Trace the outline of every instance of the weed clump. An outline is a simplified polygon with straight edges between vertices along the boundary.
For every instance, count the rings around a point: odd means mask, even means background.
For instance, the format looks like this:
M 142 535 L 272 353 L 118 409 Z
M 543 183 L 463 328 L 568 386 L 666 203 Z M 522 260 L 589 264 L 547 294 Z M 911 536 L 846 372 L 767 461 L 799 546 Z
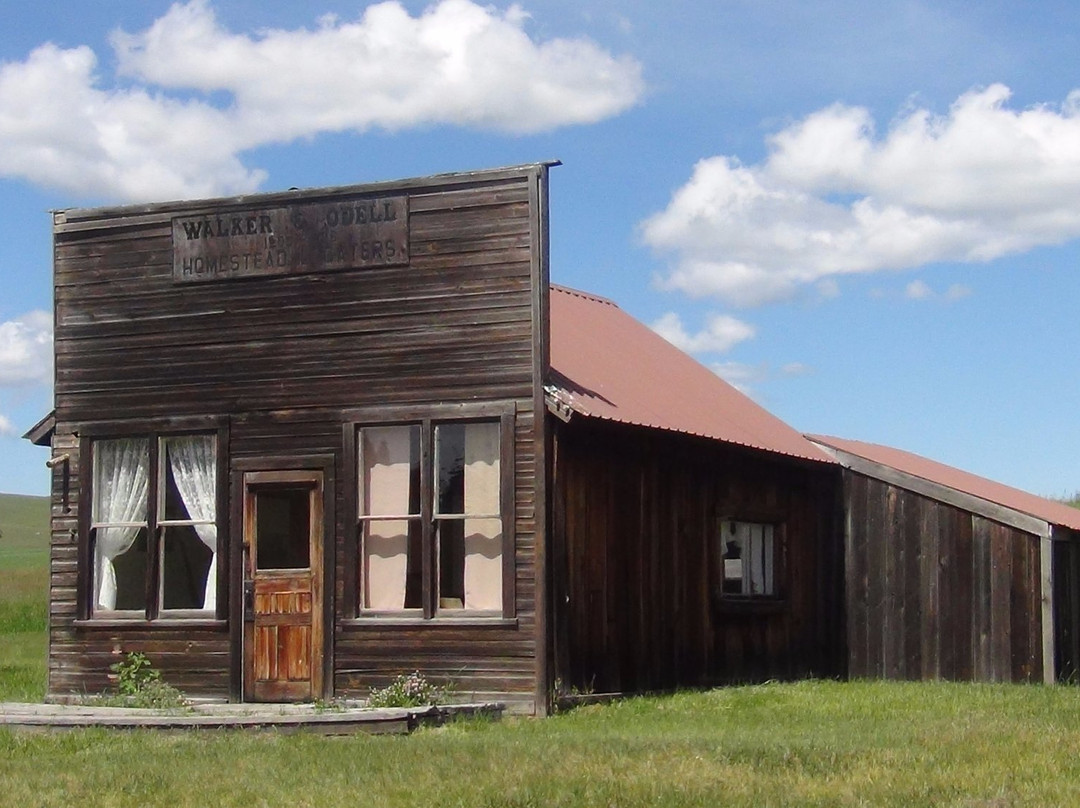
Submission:
M 117 695 L 103 695 L 95 699 L 95 703 L 104 706 L 159 709 L 176 709 L 188 706 L 181 691 L 163 681 L 161 674 L 144 654 L 137 652 L 128 652 L 122 660 L 109 667 L 117 676 Z
M 405 708 L 437 705 L 444 695 L 443 691 L 428 681 L 417 670 L 409 674 L 400 675 L 384 688 L 372 690 L 367 699 L 367 706 L 385 708 Z

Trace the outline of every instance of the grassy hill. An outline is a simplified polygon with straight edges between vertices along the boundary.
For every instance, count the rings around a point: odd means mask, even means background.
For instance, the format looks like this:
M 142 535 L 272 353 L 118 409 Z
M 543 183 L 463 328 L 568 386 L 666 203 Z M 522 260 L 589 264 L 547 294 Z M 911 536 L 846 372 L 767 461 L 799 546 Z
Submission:
M 49 535 L 49 515 L 50 503 L 47 497 L 0 494 L 0 569 L 6 570 L 21 568 L 47 566 Z
M 45 653 L 48 604 L 49 542 L 49 517 L 50 503 L 48 498 L 0 494 L 0 650 L 0 700 L 35 701 L 43 697 L 45 686 Z

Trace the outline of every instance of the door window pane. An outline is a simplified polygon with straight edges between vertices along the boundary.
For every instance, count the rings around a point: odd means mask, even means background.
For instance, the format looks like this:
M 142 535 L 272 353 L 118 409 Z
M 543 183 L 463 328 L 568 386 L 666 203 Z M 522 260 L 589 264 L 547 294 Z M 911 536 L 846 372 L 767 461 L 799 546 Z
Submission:
M 308 568 L 310 564 L 310 489 L 284 488 L 275 488 L 256 491 L 256 565 L 259 570 Z

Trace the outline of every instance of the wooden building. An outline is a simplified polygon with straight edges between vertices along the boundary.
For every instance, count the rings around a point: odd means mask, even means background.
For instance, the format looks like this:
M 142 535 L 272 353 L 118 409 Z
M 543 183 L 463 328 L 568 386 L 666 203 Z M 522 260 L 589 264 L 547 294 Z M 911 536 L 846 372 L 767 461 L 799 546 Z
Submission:
M 900 450 L 856 441 L 812 436 L 844 466 L 847 648 L 850 677 L 992 681 L 1077 681 L 1080 661 L 1080 511 Z
M 125 652 L 144 652 L 172 684 L 195 697 L 275 701 L 361 695 L 415 669 L 466 699 L 502 699 L 513 709 L 544 713 L 558 688 L 638 690 L 747 679 L 842 672 L 839 545 L 835 538 L 836 465 L 820 450 L 607 301 L 548 286 L 546 164 L 379 184 L 168 204 L 57 212 L 54 216 L 56 411 L 27 435 L 52 447 L 53 487 L 49 697 L 59 699 L 106 689 L 111 665 Z
M 559 692 L 634 692 L 767 679 L 843 675 L 1027 680 L 1073 676 L 1080 658 L 1080 556 L 1074 551 L 1080 520 L 942 493 L 950 484 L 916 485 L 830 440 L 822 449 L 606 300 L 548 284 L 547 163 L 370 185 L 54 213 L 55 411 L 26 435 L 53 451 L 48 696 L 56 701 L 107 689 L 111 666 L 127 652 L 143 652 L 171 683 L 191 696 L 239 701 L 288 701 L 361 696 L 414 669 L 466 700 L 501 700 L 515 711 L 544 713 Z
M 403 671 L 419 670 L 473 698 L 499 698 L 522 710 L 547 701 L 543 584 L 546 479 L 543 380 L 547 340 L 547 164 L 363 186 L 145 206 L 56 212 L 54 219 L 56 412 L 28 436 L 52 444 L 53 506 L 48 692 L 52 698 L 102 691 L 121 652 L 143 651 L 173 685 L 197 697 L 276 701 L 363 694 Z

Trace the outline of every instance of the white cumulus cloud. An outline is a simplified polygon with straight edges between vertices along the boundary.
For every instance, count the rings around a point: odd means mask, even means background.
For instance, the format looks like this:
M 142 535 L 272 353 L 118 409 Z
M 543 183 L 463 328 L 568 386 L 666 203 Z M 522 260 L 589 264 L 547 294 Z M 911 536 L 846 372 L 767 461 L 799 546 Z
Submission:
M 444 124 L 515 134 L 545 132 L 564 126 L 594 123 L 624 111 L 638 102 L 644 90 L 640 63 L 629 57 L 616 57 L 587 38 L 535 40 L 526 31 L 528 15 L 516 4 L 504 11 L 465 0 L 440 0 L 413 18 L 397 0 L 370 5 L 354 22 L 324 16 L 314 28 L 236 33 L 221 26 L 208 0 L 176 3 L 144 32 L 114 31 L 112 43 L 119 78 L 102 75 L 97 55 L 87 46 L 65 49 L 46 43 L 36 49 L 23 61 L 0 64 L 0 174 L 88 195 L 129 200 L 250 192 L 266 178 L 263 171 L 245 166 L 240 157 L 249 149 L 329 132 L 388 130 Z
M 52 316 L 45 311 L 33 310 L 15 319 L 0 323 L 0 386 L 15 386 L 52 383 L 52 346 L 53 324 Z
M 0 437 L 5 437 L 14 436 L 16 433 L 14 426 L 8 418 L 2 414 L 0 414 Z
M 680 349 L 688 353 L 721 353 L 726 352 L 739 343 L 752 338 L 756 334 L 753 326 L 728 315 L 713 315 L 708 318 L 705 328 L 695 334 L 687 333 L 678 313 L 668 312 L 650 326 L 654 331 Z
M 916 108 L 901 116 L 880 136 L 867 109 L 834 105 L 816 112 L 769 138 L 769 154 L 761 163 L 747 166 L 730 156 L 714 156 L 699 161 L 686 184 L 676 191 L 667 207 L 642 223 L 642 239 L 659 252 L 673 257 L 660 285 L 696 296 L 714 296 L 736 305 L 754 305 L 791 296 L 806 287 L 826 288 L 841 275 L 910 268 L 941 261 L 983 261 L 1080 236 L 1080 91 L 1074 91 L 1062 104 L 1010 109 L 1010 90 L 1000 84 L 962 94 L 944 116 Z

